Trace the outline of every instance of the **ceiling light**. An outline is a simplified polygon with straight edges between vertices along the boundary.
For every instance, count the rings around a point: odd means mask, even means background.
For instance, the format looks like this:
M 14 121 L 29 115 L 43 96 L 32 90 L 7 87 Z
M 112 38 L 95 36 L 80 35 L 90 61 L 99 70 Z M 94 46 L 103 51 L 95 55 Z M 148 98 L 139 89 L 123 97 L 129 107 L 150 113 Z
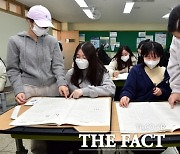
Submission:
M 75 0 L 77 4 L 81 7 L 88 7 L 88 6 L 84 0 Z
M 125 7 L 123 13 L 130 13 L 133 7 L 134 3 L 135 2 L 126 2 Z
M 84 13 L 91 19 L 94 19 L 93 14 L 90 9 L 83 9 Z
M 165 14 L 167 15 L 162 16 L 162 18 L 167 19 L 169 18 L 170 13 Z

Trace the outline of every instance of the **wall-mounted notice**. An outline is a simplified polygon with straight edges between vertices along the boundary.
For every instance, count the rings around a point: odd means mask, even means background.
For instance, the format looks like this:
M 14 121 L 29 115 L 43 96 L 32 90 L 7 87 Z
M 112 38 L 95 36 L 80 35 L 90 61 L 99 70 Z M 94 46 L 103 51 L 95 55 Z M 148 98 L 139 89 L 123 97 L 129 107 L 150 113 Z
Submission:
M 146 37 L 146 32 L 139 32 L 138 35 L 138 37 Z
M 155 41 L 161 44 L 163 47 L 164 49 L 166 46 L 166 34 L 164 33 L 155 33 Z
M 117 37 L 117 32 L 110 32 L 110 37 Z
M 100 46 L 100 42 L 99 37 L 94 37 L 92 38 L 91 38 L 90 42 L 93 44 L 95 48 L 99 48 Z

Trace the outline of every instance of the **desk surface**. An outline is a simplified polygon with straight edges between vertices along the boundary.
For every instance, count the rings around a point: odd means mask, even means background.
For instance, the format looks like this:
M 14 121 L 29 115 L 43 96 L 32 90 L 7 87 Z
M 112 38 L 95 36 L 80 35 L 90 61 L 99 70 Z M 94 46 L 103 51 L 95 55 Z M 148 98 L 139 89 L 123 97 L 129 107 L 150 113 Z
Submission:
M 116 108 L 116 103 L 119 103 L 117 102 L 113 102 L 112 105 L 112 117 L 111 121 L 112 119 L 111 123 L 112 121 L 111 126 L 111 133 L 116 135 L 115 136 L 115 138 L 116 136 L 115 141 L 119 142 L 117 141 L 122 141 L 120 130 L 119 125 L 117 113 Z M 168 136 L 171 138 L 170 140 L 175 140 L 171 137 L 174 136 L 172 137 L 178 136 L 178 139 L 177 138 L 176 141 L 178 140 L 180 142 L 180 130 L 177 130 L 173 132 L 169 132 L 163 133 L 165 132 L 161 133 L 166 135 L 167 135 L 167 137 L 169 140 Z M 130 138 L 132 139 L 135 134 L 130 134 Z M 139 138 L 140 137 L 145 134 L 137 134 Z M 160 134 L 160 133 L 156 133 L 159 134 Z M 149 132 L 148 134 L 150 134 Z M 154 132 L 153 134 L 155 134 Z

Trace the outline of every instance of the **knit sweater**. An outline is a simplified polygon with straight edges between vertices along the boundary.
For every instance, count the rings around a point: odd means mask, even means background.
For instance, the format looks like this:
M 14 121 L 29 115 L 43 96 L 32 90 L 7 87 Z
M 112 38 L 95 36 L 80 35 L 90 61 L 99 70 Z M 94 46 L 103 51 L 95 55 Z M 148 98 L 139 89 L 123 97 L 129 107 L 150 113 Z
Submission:
M 165 100 L 167 101 L 171 93 L 171 89 L 170 89 L 168 80 L 169 78 L 167 71 L 165 71 L 163 80 L 158 84 L 156 86 L 157 87 L 161 89 L 162 93 L 162 95 L 158 96 L 153 95 L 153 88 L 154 90 L 155 86 L 154 84 L 146 73 L 144 68 L 142 64 L 138 64 L 132 68 L 129 74 L 124 86 L 120 95 L 120 98 L 124 96 L 125 96 L 129 97 L 131 101 L 152 101 Z

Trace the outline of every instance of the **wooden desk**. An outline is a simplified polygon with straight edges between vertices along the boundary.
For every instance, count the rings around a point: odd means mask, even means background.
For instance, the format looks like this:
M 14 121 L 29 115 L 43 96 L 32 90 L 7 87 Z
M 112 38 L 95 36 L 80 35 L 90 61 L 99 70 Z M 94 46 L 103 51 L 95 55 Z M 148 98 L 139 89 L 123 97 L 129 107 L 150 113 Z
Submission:
M 10 118 L 13 111 L 13 109 L 10 109 L 10 110 L 6 112 L 0 116 L 0 133 L 12 134 L 10 135 L 16 140 L 17 154 L 27 153 L 23 146 L 22 139 L 27 139 L 46 140 L 53 140 L 70 141 L 74 141 L 81 140 L 83 139 L 79 139 L 79 134 L 82 133 L 106 133 L 110 133 L 110 124 L 107 126 L 75 126 L 71 125 L 53 126 L 42 125 L 30 126 L 20 126 L 16 127 L 8 125 L 12 122 L 11 118 Z M 30 108 L 30 106 L 26 106 L 22 105 L 20 110 L 19 115 L 20 115 L 24 112 Z
M 116 108 L 116 103 L 120 103 L 118 102 L 113 102 L 112 105 L 112 113 L 111 130 L 111 134 L 115 134 L 115 140 L 116 142 L 120 142 L 122 141 L 121 134 L 119 126 L 118 118 Z M 163 133 L 165 132 L 161 133 L 166 135 L 166 138 L 161 140 L 163 141 L 162 142 L 164 146 L 176 146 L 176 145 L 180 146 L 180 130 L 177 130 L 173 132 L 169 132 Z M 143 136 L 145 134 L 137 134 L 139 138 Z M 135 134 L 130 134 L 130 138 L 132 139 Z M 153 134 L 155 134 L 154 132 Z M 160 134 L 159 132 L 158 134 Z

